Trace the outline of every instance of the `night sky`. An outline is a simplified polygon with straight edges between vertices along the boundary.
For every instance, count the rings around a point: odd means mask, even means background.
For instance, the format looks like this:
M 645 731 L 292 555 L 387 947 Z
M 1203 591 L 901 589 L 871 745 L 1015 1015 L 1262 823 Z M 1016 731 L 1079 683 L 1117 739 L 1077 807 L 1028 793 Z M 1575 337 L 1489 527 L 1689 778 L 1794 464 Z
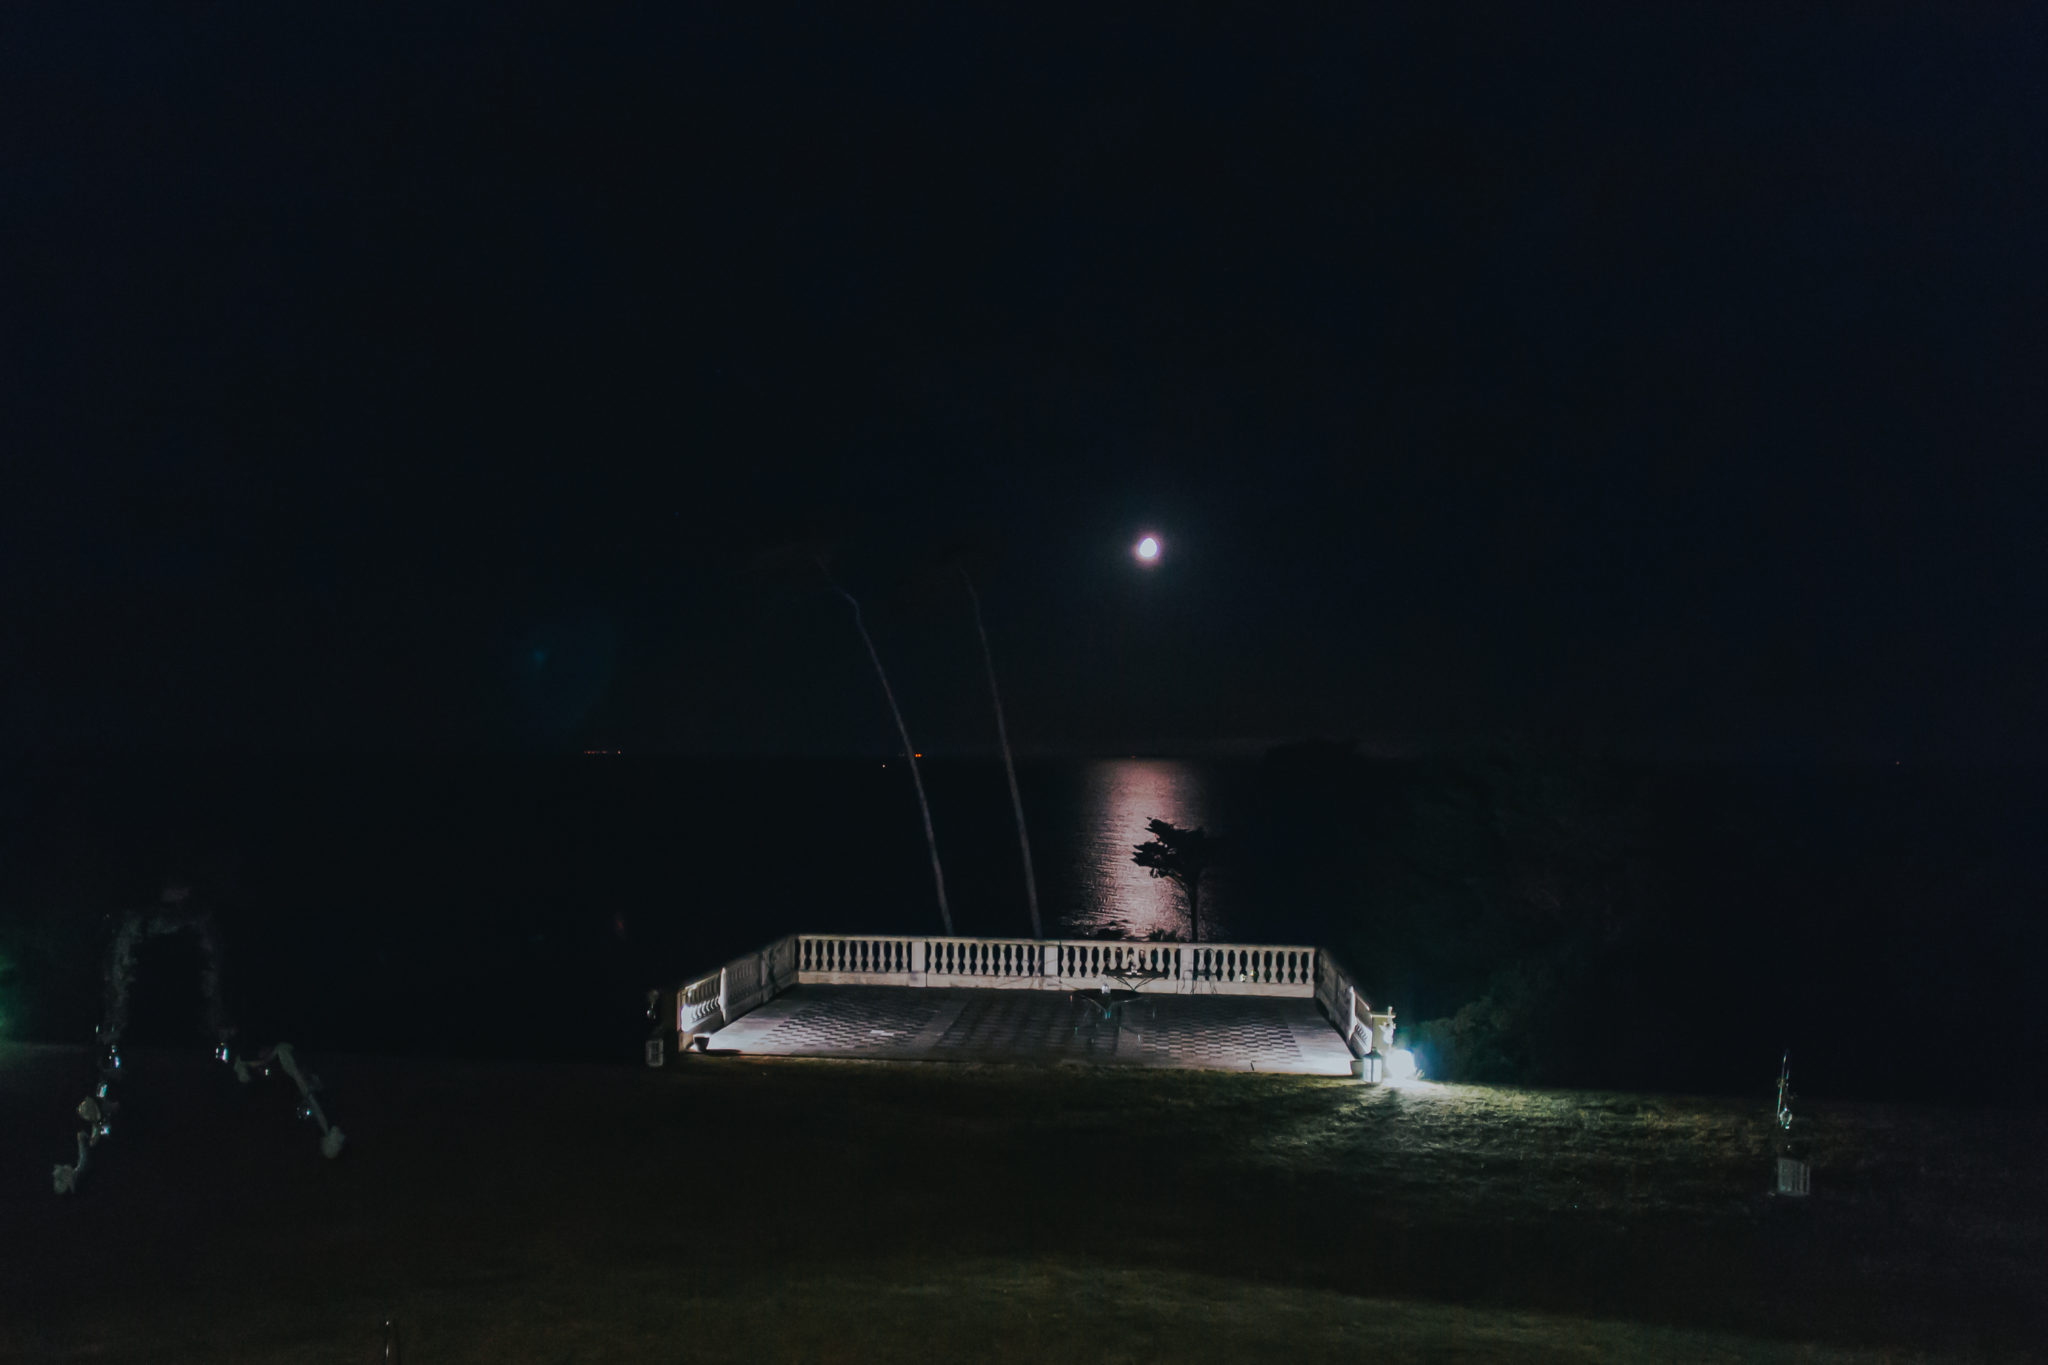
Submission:
M 1217 752 L 1321 733 L 1392 753 L 1517 729 L 1645 756 L 1903 763 L 2047 760 L 2048 10 L 1999 6 L 1179 7 L 936 6 L 521 6 L 47 7 L 10 14 L 0 74 L 0 745 L 17 751 L 126 748 L 886 753 L 894 736 L 845 608 L 775 548 L 816 543 L 867 607 L 920 748 L 988 753 L 994 740 L 966 597 L 942 566 L 967 547 L 1024 753 Z M 1147 530 L 1167 545 L 1159 568 L 1139 570 L 1129 548 Z

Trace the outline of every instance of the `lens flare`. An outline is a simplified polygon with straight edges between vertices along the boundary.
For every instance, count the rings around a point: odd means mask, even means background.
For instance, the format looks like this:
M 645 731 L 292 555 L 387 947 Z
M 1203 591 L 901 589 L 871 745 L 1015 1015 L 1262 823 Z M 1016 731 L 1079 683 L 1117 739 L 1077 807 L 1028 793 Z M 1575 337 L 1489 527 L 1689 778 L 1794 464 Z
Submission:
M 1148 564 L 1156 563 L 1160 556 L 1161 548 L 1159 540 L 1155 536 L 1147 535 L 1138 542 L 1134 549 L 1135 556 L 1141 563 Z

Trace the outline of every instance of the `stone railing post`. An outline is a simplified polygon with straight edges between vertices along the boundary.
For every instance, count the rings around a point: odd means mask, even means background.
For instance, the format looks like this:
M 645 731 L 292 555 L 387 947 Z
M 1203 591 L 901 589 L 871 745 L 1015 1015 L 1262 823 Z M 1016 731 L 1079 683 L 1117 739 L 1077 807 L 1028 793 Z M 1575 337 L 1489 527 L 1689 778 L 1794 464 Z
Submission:
M 723 1027 L 729 1016 L 727 1007 L 728 999 L 728 968 L 721 968 L 719 973 L 718 1008 L 720 1027 Z
M 926 983 L 925 975 L 928 969 L 927 958 L 927 941 L 921 937 L 912 943 L 910 968 L 916 985 L 923 987 Z

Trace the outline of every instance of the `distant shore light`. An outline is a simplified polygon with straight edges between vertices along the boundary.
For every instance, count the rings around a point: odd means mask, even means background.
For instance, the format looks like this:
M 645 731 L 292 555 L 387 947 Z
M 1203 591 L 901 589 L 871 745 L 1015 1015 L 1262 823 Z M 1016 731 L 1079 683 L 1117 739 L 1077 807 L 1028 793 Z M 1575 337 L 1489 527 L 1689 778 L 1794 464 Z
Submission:
M 1158 561 L 1161 551 L 1160 542 L 1155 536 L 1146 535 L 1135 546 L 1134 553 L 1139 562 L 1150 565 Z

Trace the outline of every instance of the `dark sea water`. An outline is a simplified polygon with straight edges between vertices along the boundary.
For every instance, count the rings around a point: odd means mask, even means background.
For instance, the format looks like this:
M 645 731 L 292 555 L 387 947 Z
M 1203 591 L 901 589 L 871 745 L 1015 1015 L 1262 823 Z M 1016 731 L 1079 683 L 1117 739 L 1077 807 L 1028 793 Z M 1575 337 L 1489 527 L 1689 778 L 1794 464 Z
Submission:
M 38 1032 L 89 1030 L 97 987 L 87 978 L 48 988 L 91 956 L 81 938 L 104 911 L 150 904 L 166 874 L 186 877 L 224 926 L 233 963 L 230 993 L 253 1024 L 375 1049 L 495 1048 L 569 1056 L 617 1048 L 622 1008 L 637 1026 L 639 995 L 795 930 L 937 933 L 941 923 L 913 792 L 903 762 L 686 760 L 582 755 L 544 759 L 218 762 L 190 759 L 22 765 L 10 787 L 9 836 L 0 854 L 0 914 L 35 925 L 15 970 L 35 972 Z M 1185 928 L 1170 885 L 1148 878 L 1130 859 L 1151 817 L 1222 827 L 1251 824 L 1257 772 L 1245 766 L 1139 761 L 1026 765 L 1021 773 L 1047 934 L 1082 936 Z M 1002 769 L 993 762 L 924 764 L 957 933 L 1030 935 L 1019 848 Z M 1299 936 L 1305 922 L 1247 893 L 1257 880 L 1225 871 L 1208 890 L 1208 936 Z M 169 942 L 144 974 L 137 1027 L 151 1025 L 153 981 L 189 979 L 189 952 Z
M 939 922 L 915 801 L 902 763 L 584 757 L 357 761 L 178 759 L 15 763 L 0 786 L 0 949 L 12 971 L 0 987 L 0 1028 L 52 1039 L 87 1037 L 97 1013 L 104 913 L 152 902 L 166 873 L 187 877 L 226 932 L 230 1005 L 254 1040 L 286 1035 L 312 1047 L 553 1057 L 630 1057 L 637 1049 L 643 995 L 795 930 L 937 933 Z M 1666 773 L 1657 796 L 1669 919 L 1651 980 L 1616 984 L 1611 1027 L 1660 1030 L 1671 1038 L 1669 1074 L 1642 1081 L 1711 1088 L 1793 1039 L 1852 1090 L 1885 1091 L 1888 1077 L 1915 1071 L 1995 1086 L 2000 1066 L 2046 1061 L 2035 1016 L 2045 980 L 2037 773 Z M 1048 934 L 1141 936 L 1186 928 L 1177 895 L 1129 860 L 1151 817 L 1205 826 L 1231 841 L 1204 901 L 1206 938 L 1336 945 L 1369 989 L 1412 1021 L 1455 1011 L 1466 988 L 1419 960 L 1379 960 L 1373 931 L 1387 891 L 1361 869 L 1400 858 L 1405 767 L 1353 765 L 1334 775 L 1249 762 L 1113 760 L 1024 764 L 1020 772 Z M 996 762 L 930 761 L 924 767 L 958 933 L 1024 937 L 1030 928 L 1008 793 Z M 149 950 L 135 1000 L 137 1040 L 198 1037 L 193 951 L 175 941 Z

